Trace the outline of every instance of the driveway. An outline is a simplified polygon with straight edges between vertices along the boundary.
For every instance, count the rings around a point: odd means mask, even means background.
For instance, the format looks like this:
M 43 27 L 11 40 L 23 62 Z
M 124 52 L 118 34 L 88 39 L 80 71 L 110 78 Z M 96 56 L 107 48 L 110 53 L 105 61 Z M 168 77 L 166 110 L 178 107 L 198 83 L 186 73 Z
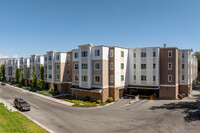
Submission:
M 199 90 L 193 91 L 193 95 L 189 97 L 182 100 L 156 100 L 152 101 L 146 100 L 142 100 L 136 101 L 131 104 L 128 104 L 128 99 L 123 99 L 109 106 L 101 108 L 77 108 L 71 107 L 51 101 L 42 98 L 26 92 L 21 91 L 12 87 L 6 86 L 0 86 L 0 97 L 6 100 L 12 104 L 14 98 L 19 97 L 24 99 L 29 102 L 32 108 L 31 111 L 24 113 L 33 119 L 47 127 L 51 130 L 57 133 L 71 133 L 106 132 L 112 133 L 117 132 L 128 132 L 132 133 L 137 132 L 139 133 L 144 132 L 171 132 L 173 133 L 180 132 L 184 133 L 193 132 L 199 133 L 200 129 L 200 120 L 197 114 L 197 99 L 199 98 L 200 94 Z

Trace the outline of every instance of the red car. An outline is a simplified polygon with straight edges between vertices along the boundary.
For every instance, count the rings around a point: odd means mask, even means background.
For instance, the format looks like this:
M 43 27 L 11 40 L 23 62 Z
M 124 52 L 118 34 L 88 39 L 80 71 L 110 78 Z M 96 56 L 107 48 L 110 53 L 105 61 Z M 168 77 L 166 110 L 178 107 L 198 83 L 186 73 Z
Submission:
M 20 98 L 15 98 L 14 103 L 15 107 L 19 109 L 21 111 L 25 110 L 28 111 L 30 110 L 30 106 L 27 102 Z

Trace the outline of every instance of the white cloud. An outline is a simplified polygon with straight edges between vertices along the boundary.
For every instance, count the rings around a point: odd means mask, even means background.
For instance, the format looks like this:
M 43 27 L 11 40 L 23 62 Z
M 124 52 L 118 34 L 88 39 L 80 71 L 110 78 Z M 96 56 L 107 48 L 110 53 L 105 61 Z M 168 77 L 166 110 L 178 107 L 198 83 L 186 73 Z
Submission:
M 0 59 L 3 58 L 8 58 L 8 56 L 4 56 L 0 54 Z
M 12 57 L 17 58 L 18 58 L 18 55 L 15 55 Z

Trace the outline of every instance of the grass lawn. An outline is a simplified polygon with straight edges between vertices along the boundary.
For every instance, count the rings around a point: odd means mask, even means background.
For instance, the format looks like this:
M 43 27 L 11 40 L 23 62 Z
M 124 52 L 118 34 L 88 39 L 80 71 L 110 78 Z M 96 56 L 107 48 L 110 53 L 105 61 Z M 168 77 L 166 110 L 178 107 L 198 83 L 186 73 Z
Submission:
M 1 104 L 0 105 L 0 133 L 48 133 L 47 131 L 36 124 L 20 113 L 18 112 L 11 112 Z

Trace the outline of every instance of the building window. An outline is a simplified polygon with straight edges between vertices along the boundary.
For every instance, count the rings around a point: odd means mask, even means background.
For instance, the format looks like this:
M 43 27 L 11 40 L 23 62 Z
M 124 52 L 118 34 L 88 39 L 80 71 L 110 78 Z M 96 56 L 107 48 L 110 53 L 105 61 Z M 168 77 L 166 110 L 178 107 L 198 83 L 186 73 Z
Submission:
M 146 81 L 146 75 L 141 75 L 141 81 Z
M 40 68 L 40 66 L 38 66 L 38 71 Z
M 58 70 L 60 69 L 60 65 L 58 63 L 56 66 L 57 71 Z
M 156 64 L 154 62 L 153 67 L 153 69 L 156 69 Z
M 70 54 L 67 54 L 67 60 L 71 59 L 70 58 Z
M 113 70 L 113 62 L 110 62 L 110 70 Z
M 141 64 L 141 69 L 146 69 L 146 64 Z
M 56 60 L 59 60 L 59 55 L 56 55 Z
M 45 57 L 45 61 L 47 61 L 47 57 Z
M 134 64 L 134 69 L 136 69 L 136 64 Z
M 100 56 L 100 50 L 95 50 L 95 56 Z
M 184 58 L 184 53 L 182 53 L 182 58 Z
M 153 57 L 156 57 L 156 51 L 153 51 Z
M 79 69 L 79 64 L 75 64 L 74 67 L 74 69 Z
M 121 81 L 124 81 L 124 75 L 121 75 Z
M 114 79 L 113 80 L 113 75 L 110 75 L 110 82 L 113 83 Z
M 185 78 L 183 74 L 182 76 L 182 80 L 186 79 Z
M 49 60 L 52 60 L 52 58 L 53 57 L 49 56 Z M 34 63 L 34 58 L 33 61 Z
M 110 57 L 113 57 L 113 50 L 110 50 Z
M 172 82 L 172 75 L 168 75 L 168 82 Z
M 153 76 L 153 81 L 156 81 L 156 76 Z
M 171 58 L 172 56 L 172 50 L 169 50 L 168 53 L 168 58 Z
M 67 65 L 68 70 L 70 70 L 70 64 Z
M 134 80 L 136 80 L 136 75 L 134 75 Z
M 88 52 L 86 51 L 82 51 L 82 57 L 87 57 L 88 56 Z
M 94 63 L 94 70 L 100 70 L 100 63 Z
M 45 70 L 47 70 L 47 66 L 45 64 Z
M 74 58 L 78 58 L 78 53 L 76 51 L 74 54 Z
M 53 78 L 52 77 L 51 73 L 50 75 L 49 73 L 49 79 Z
M 83 63 L 82 65 L 82 69 L 88 69 L 88 64 L 87 63 Z
M 40 58 L 38 58 L 38 62 L 40 62 Z
M 141 52 L 141 57 L 146 57 L 146 52 Z
M 87 82 L 88 81 L 88 77 L 86 76 L 82 76 L 82 80 L 83 82 Z
M 60 75 L 58 73 L 56 76 L 57 81 L 58 80 L 60 79 Z
M 52 68 L 52 65 L 49 65 L 49 70 L 53 69 Z
M 134 57 L 136 57 L 136 53 L 134 53 Z
M 182 63 L 182 69 L 186 68 L 185 67 L 184 63 L 183 65 Z
M 121 69 L 124 69 L 124 63 L 121 63 Z
M 45 74 L 45 78 L 47 78 L 47 74 Z
M 121 57 L 124 57 L 124 51 L 121 51 Z
M 168 70 L 172 70 L 172 63 L 170 61 L 168 64 Z
M 95 81 L 94 82 L 96 83 L 100 83 L 100 76 L 94 76 Z
M 67 76 L 67 80 L 70 80 L 70 77 L 68 73 Z

